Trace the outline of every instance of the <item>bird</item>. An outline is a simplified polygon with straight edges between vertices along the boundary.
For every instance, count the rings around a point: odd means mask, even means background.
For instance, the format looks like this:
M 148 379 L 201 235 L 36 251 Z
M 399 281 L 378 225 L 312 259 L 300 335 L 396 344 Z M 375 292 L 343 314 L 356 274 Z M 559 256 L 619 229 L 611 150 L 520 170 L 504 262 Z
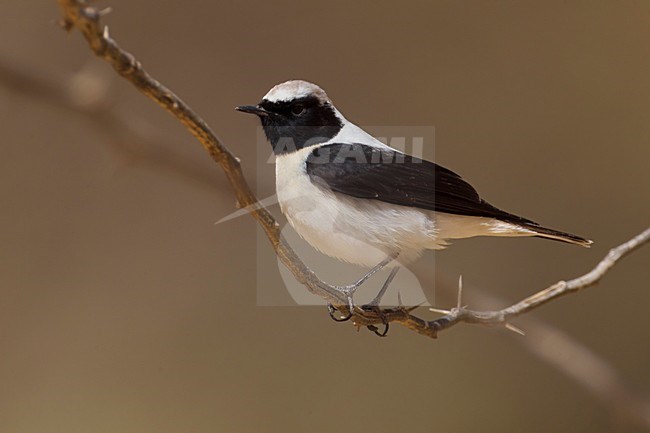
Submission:
M 451 240 L 481 236 L 520 237 L 538 237 L 589 247 L 592 241 L 576 235 L 545 227 L 529 219 L 501 210 L 481 198 L 475 188 L 454 172 L 433 162 L 413 156 L 390 147 L 344 117 L 319 85 L 301 80 L 290 80 L 272 87 L 257 105 L 237 106 L 236 110 L 258 116 L 267 139 L 275 156 L 276 190 L 280 209 L 293 229 L 308 243 L 321 253 L 339 260 L 371 269 L 355 283 L 339 287 L 353 308 L 352 295 L 361 284 L 384 267 L 396 267 L 407 264 L 418 258 L 426 250 L 439 250 L 448 246 Z

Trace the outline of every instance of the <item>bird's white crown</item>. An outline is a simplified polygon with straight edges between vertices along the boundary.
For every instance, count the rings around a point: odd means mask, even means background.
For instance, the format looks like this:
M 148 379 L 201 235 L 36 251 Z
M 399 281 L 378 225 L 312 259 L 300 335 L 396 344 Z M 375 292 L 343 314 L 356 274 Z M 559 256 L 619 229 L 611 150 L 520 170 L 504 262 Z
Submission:
M 289 101 L 300 98 L 310 96 L 314 96 L 324 102 L 331 103 L 331 102 L 324 90 L 315 84 L 301 80 L 289 80 L 273 87 L 262 99 L 272 102 Z

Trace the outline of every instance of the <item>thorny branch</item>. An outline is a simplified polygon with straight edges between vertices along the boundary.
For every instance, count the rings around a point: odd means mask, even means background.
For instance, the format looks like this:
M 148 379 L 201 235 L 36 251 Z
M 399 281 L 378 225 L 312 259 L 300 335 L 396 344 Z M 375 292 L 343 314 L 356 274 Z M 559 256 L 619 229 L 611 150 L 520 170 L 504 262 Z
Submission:
M 252 209 L 250 212 L 264 230 L 278 257 L 300 283 L 304 284 L 310 292 L 335 305 L 344 314 L 349 312 L 344 296 L 332 286 L 320 280 L 302 261 L 281 236 L 279 226 L 267 209 L 259 205 L 242 172 L 240 162 L 218 138 L 204 120 L 175 94 L 148 74 L 134 56 L 120 48 L 109 35 L 108 28 L 100 24 L 101 12 L 84 0 L 58 0 L 64 15 L 62 26 L 69 31 L 76 27 L 83 35 L 94 53 L 106 61 L 121 75 L 139 90 L 173 115 L 196 137 L 215 162 L 221 166 L 237 198 L 239 206 Z M 505 309 L 494 311 L 475 311 L 459 306 L 438 319 L 426 320 L 411 314 L 412 309 L 401 306 L 372 311 L 355 308 L 352 312 L 354 323 L 359 326 L 369 326 L 387 323 L 398 323 L 425 336 L 436 338 L 438 332 L 461 322 L 505 326 L 512 319 L 557 298 L 594 285 L 623 257 L 637 248 L 650 241 L 650 227 L 629 241 L 615 248 L 589 273 L 569 281 L 561 281 Z

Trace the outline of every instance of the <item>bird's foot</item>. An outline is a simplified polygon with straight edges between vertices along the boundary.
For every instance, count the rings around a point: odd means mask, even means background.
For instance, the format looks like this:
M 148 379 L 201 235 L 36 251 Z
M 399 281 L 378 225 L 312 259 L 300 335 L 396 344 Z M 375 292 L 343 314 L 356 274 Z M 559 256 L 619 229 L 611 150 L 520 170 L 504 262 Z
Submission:
M 358 287 L 366 280 L 362 279 L 353 284 L 345 286 L 335 286 L 334 288 L 345 296 L 347 302 L 348 312 L 347 314 L 339 317 L 336 316 L 336 313 L 341 311 L 329 302 L 327 305 L 328 311 L 330 316 L 334 321 L 338 322 L 342 322 L 350 320 L 353 315 L 353 313 L 355 306 L 353 300 L 353 296 Z
M 379 332 L 379 328 L 374 325 L 369 325 L 366 327 L 380 337 L 384 337 L 387 335 L 389 328 L 389 323 L 383 311 L 379 305 L 389 286 L 399 270 L 399 267 L 394 267 L 391 271 L 379 292 L 371 302 L 360 307 L 365 311 L 374 313 L 380 316 L 380 317 L 384 326 L 383 332 Z
M 374 325 L 367 325 L 366 327 L 375 334 L 380 337 L 385 337 L 387 334 L 390 326 L 388 321 L 382 309 L 378 305 L 370 304 L 366 304 L 360 307 L 364 312 L 368 312 L 376 314 L 380 317 L 384 327 L 382 331 L 380 332 L 378 327 Z
M 376 305 L 367 304 L 360 307 L 364 312 L 373 312 L 381 317 L 384 328 L 380 333 L 378 326 L 372 325 L 365 326 L 371 331 L 380 337 L 385 337 L 387 334 L 390 326 L 381 308 Z M 327 306 L 330 317 L 337 322 L 342 322 L 350 320 L 353 315 L 353 307 L 348 307 L 349 309 L 347 314 L 342 316 L 337 316 L 336 314 L 341 311 L 329 302 Z
M 334 321 L 339 322 L 350 320 L 354 313 L 355 306 L 353 300 L 353 296 L 356 291 L 365 281 L 392 261 L 398 256 L 396 255 L 391 255 L 385 259 L 373 268 L 365 275 L 353 284 L 344 286 L 335 286 L 335 289 L 340 292 L 345 296 L 348 306 L 348 312 L 346 315 L 339 317 L 336 316 L 336 312 L 340 310 L 330 303 L 327 304 L 329 315 Z M 371 303 L 378 306 L 380 301 L 387 289 L 389 284 L 393 279 L 399 268 L 395 267 L 390 274 L 379 293 Z M 371 329 L 380 336 L 376 329 Z M 387 328 L 383 334 L 385 335 Z
M 371 302 L 360 307 L 364 312 L 372 312 L 381 317 L 384 328 L 380 333 L 378 326 L 373 325 L 367 325 L 368 329 L 381 337 L 385 337 L 389 329 L 389 323 L 379 305 L 389 286 L 398 272 L 399 267 L 395 267 L 391 272 L 376 296 Z M 349 321 L 352 317 L 355 306 L 353 300 L 353 296 L 356 290 L 360 286 L 360 282 L 350 285 L 337 287 L 337 290 L 343 293 L 347 300 L 348 306 L 348 314 L 341 316 L 337 316 L 336 313 L 341 311 L 331 304 L 327 304 L 329 314 L 332 319 L 337 322 Z

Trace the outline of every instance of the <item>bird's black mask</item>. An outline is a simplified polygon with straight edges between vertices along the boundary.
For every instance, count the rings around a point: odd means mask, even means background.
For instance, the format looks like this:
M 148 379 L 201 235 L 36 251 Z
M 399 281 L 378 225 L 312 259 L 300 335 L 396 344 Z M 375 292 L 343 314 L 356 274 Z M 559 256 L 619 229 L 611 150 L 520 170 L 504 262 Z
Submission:
M 336 136 L 343 126 L 330 103 L 324 102 L 315 96 L 308 96 L 286 101 L 271 102 L 265 99 L 256 106 L 237 107 L 241 111 L 255 114 L 260 117 L 265 135 L 273 148 L 273 152 L 277 155 L 287 154 L 311 145 L 325 142 Z

